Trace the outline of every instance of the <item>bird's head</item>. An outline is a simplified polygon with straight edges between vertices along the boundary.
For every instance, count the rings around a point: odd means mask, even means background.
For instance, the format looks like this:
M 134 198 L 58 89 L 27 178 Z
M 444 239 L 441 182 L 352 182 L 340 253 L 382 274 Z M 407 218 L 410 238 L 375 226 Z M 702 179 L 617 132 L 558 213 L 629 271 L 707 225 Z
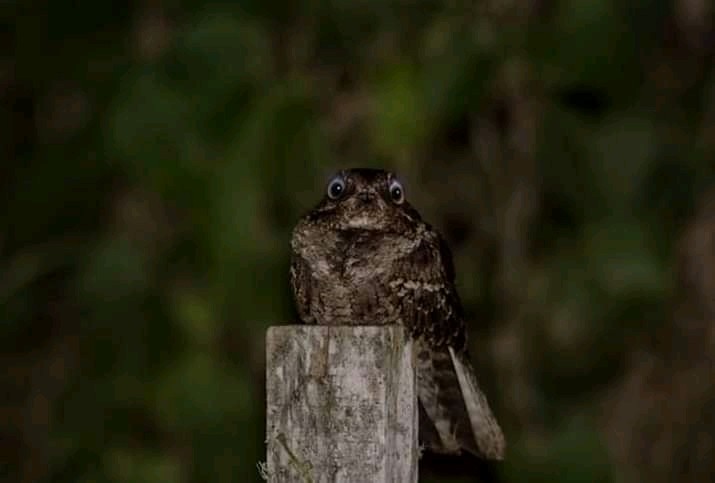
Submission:
M 419 215 L 407 201 L 403 185 L 393 173 L 378 169 L 356 168 L 341 171 L 333 175 L 326 185 L 323 199 L 310 215 L 316 222 L 329 224 L 334 230 L 358 230 L 392 232 L 403 231 L 421 220 Z

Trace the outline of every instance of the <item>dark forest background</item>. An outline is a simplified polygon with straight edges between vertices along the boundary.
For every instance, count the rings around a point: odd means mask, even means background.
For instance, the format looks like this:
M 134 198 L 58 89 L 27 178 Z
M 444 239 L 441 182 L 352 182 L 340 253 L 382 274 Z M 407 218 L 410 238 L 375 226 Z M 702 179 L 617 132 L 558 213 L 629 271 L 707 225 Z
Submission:
M 710 481 L 715 471 L 715 151 L 715 10 L 709 0 L 335 0 L 214 2 L 145 0 L 130 2 L 5 1 L 0 4 L 0 386 L 0 480 L 11 482 L 259 482 L 258 462 L 264 459 L 264 337 L 267 326 L 295 321 L 287 280 L 288 242 L 293 223 L 321 197 L 328 174 L 342 166 L 382 166 L 401 173 L 411 202 L 444 233 L 455 254 L 459 287 L 466 307 L 475 365 L 510 440 L 508 461 L 496 470 L 508 482 L 661 482 Z M 437 475 L 428 481 L 472 481 Z

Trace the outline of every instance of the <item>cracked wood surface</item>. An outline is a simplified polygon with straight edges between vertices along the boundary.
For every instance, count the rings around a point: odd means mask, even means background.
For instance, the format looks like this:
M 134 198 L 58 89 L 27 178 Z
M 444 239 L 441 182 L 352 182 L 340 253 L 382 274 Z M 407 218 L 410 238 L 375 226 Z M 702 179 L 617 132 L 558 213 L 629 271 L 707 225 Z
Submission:
M 416 482 L 418 458 L 416 386 L 411 344 L 400 326 L 311 326 L 272 326 L 266 335 L 267 447 L 266 475 L 269 482 Z

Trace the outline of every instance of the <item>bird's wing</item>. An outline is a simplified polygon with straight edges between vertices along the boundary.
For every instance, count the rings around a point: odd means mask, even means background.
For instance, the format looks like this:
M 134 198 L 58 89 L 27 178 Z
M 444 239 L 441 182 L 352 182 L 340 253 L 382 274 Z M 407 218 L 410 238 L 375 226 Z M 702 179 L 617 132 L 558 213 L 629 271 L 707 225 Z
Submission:
M 441 350 L 429 347 L 424 341 L 416 339 L 418 392 L 421 409 L 425 414 L 421 416 L 419 432 L 424 445 L 436 452 L 445 453 L 458 453 L 463 449 L 483 458 L 494 460 L 503 460 L 505 452 L 505 438 L 477 381 L 472 367 L 465 354 L 456 353 L 452 348 Z
M 452 346 L 459 350 L 463 349 L 466 340 L 461 303 L 454 284 L 454 272 L 450 252 L 439 235 L 430 229 L 426 229 L 421 238 L 411 249 L 395 262 L 393 278 L 389 282 L 394 304 L 402 316 L 404 324 L 414 336 L 423 336 L 431 346 Z
M 462 308 L 454 283 L 454 271 L 450 253 L 443 240 L 434 231 L 428 231 L 424 240 L 400 261 L 393 285 L 396 302 L 400 307 L 404 323 L 415 339 L 417 352 L 418 391 L 421 408 L 430 420 L 419 423 L 424 444 L 438 452 L 456 453 L 462 448 L 479 456 L 491 459 L 503 459 L 505 445 L 504 437 L 480 388 L 466 354 L 466 337 Z
M 290 283 L 297 311 L 300 318 L 303 323 L 310 324 L 315 323 L 315 319 L 311 314 L 311 304 L 312 286 L 313 282 L 307 262 L 301 256 L 293 253 L 291 257 L 290 274 Z
M 493 414 L 487 401 L 486 397 L 480 388 L 473 369 L 465 353 L 458 354 L 450 347 L 449 352 L 457 378 L 472 431 L 478 447 L 478 453 L 487 459 L 502 460 L 504 457 L 506 446 L 504 435 Z
M 444 350 L 433 350 L 423 339 L 416 339 L 415 347 L 416 353 L 418 397 L 421 411 L 419 425 L 419 435 L 423 445 L 437 453 L 458 454 L 463 448 L 474 454 L 479 454 L 476 444 L 456 373 L 453 367 L 449 352 Z

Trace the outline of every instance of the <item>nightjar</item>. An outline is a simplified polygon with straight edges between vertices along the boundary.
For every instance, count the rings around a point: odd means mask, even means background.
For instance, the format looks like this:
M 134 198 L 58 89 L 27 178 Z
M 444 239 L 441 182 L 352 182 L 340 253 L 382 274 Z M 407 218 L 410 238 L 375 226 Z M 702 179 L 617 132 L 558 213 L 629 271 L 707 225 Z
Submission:
M 486 459 L 503 460 L 506 440 L 479 386 L 467 354 L 466 333 L 461 303 L 455 287 L 455 274 L 451 254 L 443 239 L 406 200 L 403 186 L 393 174 L 382 170 L 361 168 L 341 171 L 330 180 L 322 201 L 298 222 L 292 234 L 290 280 L 298 313 L 303 323 L 326 325 L 358 325 L 399 324 L 405 326 L 413 341 L 416 353 L 420 440 L 425 447 L 435 452 L 457 454 L 464 450 Z

